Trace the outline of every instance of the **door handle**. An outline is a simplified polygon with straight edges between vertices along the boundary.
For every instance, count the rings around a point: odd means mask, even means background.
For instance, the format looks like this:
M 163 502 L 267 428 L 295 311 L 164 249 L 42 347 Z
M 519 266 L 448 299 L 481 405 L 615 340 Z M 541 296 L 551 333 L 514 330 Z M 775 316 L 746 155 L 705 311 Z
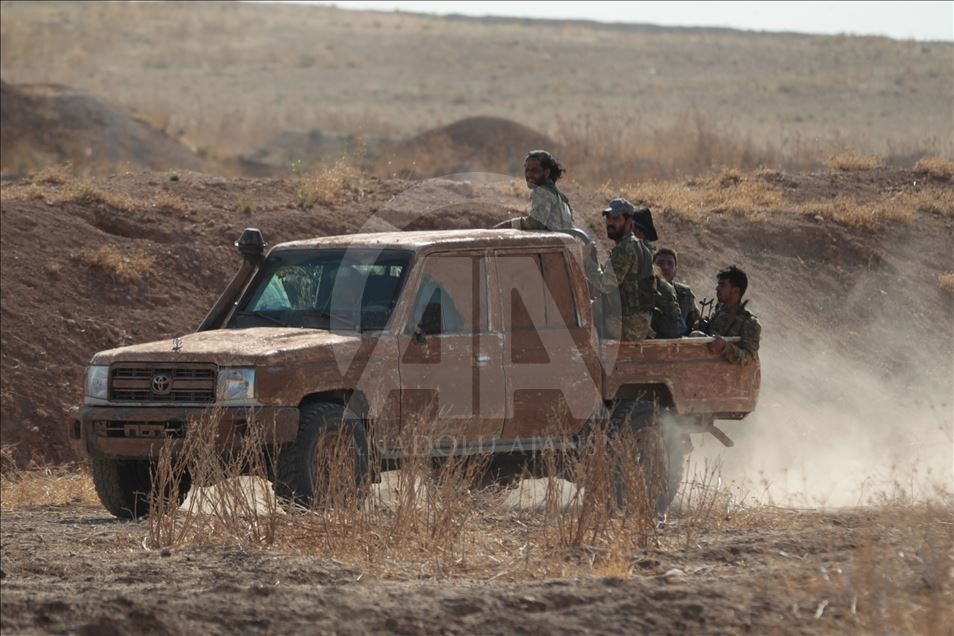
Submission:
M 478 366 L 485 366 L 490 363 L 492 359 L 491 355 L 487 354 L 478 354 L 476 358 L 476 362 Z

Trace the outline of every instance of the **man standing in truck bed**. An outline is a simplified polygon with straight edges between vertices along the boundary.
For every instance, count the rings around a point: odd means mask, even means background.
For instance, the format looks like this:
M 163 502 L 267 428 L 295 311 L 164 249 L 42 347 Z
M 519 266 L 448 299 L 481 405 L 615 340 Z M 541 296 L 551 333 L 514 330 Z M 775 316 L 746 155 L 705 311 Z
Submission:
M 746 365 L 755 359 L 760 343 L 761 326 L 757 318 L 746 309 L 747 301 L 741 300 L 747 288 L 747 277 L 744 272 L 733 265 L 717 274 L 716 294 L 719 305 L 709 323 L 706 333 L 715 337 L 708 347 L 713 353 L 721 353 L 728 362 Z M 729 343 L 723 338 L 736 336 L 740 337 L 739 343 Z
M 634 207 L 625 199 L 619 198 L 612 200 L 603 213 L 606 220 L 607 234 L 616 244 L 611 252 L 609 260 L 602 268 L 588 254 L 584 259 L 587 274 L 596 289 L 605 294 L 612 294 L 618 291 L 621 306 L 619 317 L 612 316 L 607 320 L 609 336 L 614 338 L 618 332 L 621 340 L 630 341 L 642 340 L 651 335 L 651 324 L 655 291 L 655 279 L 652 262 L 652 251 L 649 246 L 633 234 Z M 655 228 L 643 228 L 643 233 L 649 233 L 655 240 Z M 591 243 L 587 249 L 595 249 Z
M 525 177 L 527 185 L 532 191 L 531 200 L 531 209 L 529 214 L 499 223 L 494 228 L 510 228 L 528 230 L 545 230 L 556 231 L 574 228 L 572 211 L 567 198 L 557 187 L 556 183 L 565 171 L 549 152 L 542 150 L 532 150 L 525 159 Z

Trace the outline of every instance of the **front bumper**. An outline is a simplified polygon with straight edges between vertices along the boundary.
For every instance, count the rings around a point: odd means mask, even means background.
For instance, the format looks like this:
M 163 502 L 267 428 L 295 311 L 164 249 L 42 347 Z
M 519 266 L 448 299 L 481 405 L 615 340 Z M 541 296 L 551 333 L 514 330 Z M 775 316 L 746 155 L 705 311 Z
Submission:
M 263 444 L 281 444 L 294 441 L 297 435 L 299 412 L 295 407 L 237 407 L 221 408 L 199 407 L 167 407 L 84 406 L 71 411 L 68 426 L 68 435 L 75 452 L 81 456 L 138 459 L 157 458 L 163 445 L 170 444 L 174 451 L 184 443 L 189 429 L 198 426 L 211 426 L 216 428 L 215 443 L 223 449 L 241 445 L 251 427 L 255 427 Z

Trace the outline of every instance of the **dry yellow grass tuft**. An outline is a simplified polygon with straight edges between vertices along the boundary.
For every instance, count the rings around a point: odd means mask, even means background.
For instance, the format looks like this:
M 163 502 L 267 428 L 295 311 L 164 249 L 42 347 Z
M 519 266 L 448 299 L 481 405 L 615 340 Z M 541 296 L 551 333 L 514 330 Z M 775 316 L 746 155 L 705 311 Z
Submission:
M 342 158 L 329 168 L 319 168 L 316 177 L 301 177 L 296 193 L 299 207 L 309 209 L 317 205 L 333 205 L 343 200 L 348 194 L 360 177 L 360 171 L 348 160 Z
M 946 181 L 954 180 L 954 161 L 936 157 L 922 159 L 917 162 L 914 168 L 915 172 L 927 175 L 935 179 Z
M 73 179 L 71 163 L 63 165 L 50 166 L 36 174 L 31 181 L 35 184 L 48 185 L 62 185 Z
M 179 214 L 188 214 L 191 210 L 189 204 L 179 197 L 166 191 L 160 191 L 150 199 L 149 204 L 151 208 L 160 210 L 166 212 L 171 212 Z
M 72 179 L 66 171 L 54 169 L 41 174 L 28 185 L 15 185 L 2 188 L 0 194 L 3 200 L 43 200 L 52 205 L 74 203 L 92 206 L 100 206 L 123 212 L 133 212 L 140 208 L 140 204 L 127 194 L 109 192 L 98 188 L 90 181 Z
M 622 189 L 623 195 L 635 204 L 647 205 L 656 210 L 690 220 L 699 220 L 713 214 L 737 213 L 755 220 L 764 220 L 768 213 L 785 209 L 786 205 L 781 190 L 768 182 L 733 170 L 728 170 L 718 177 L 683 184 L 663 181 L 655 181 L 637 184 Z
M 99 502 L 95 492 L 91 477 L 83 465 L 34 465 L 24 468 L 18 467 L 13 458 L 13 450 L 11 446 L 5 446 L 0 449 L 0 510 L 7 511 L 21 508 L 69 503 L 80 503 L 85 505 L 98 506 Z
M 34 183 L 26 185 L 12 185 L 0 188 L 0 200 L 46 200 L 47 194 L 43 188 Z
M 113 279 L 126 283 L 136 284 L 142 281 L 144 276 L 155 262 L 155 258 L 142 252 L 137 252 L 130 254 L 124 254 L 112 246 L 105 245 L 94 251 L 88 250 L 80 252 L 76 257 L 81 262 L 96 270 L 110 275 Z
M 954 296 L 954 272 L 946 272 L 948 273 L 938 274 L 937 278 L 939 287 L 952 296 Z
M 876 169 L 883 166 L 883 162 L 877 157 L 862 156 L 852 151 L 846 151 L 828 157 L 825 161 L 825 165 L 830 169 L 836 171 L 864 171 Z
M 52 199 L 53 203 L 58 204 L 75 203 L 92 206 L 101 206 L 124 212 L 132 212 L 137 210 L 139 205 L 136 200 L 126 194 L 109 192 L 100 189 L 90 182 L 67 182 L 63 187 Z

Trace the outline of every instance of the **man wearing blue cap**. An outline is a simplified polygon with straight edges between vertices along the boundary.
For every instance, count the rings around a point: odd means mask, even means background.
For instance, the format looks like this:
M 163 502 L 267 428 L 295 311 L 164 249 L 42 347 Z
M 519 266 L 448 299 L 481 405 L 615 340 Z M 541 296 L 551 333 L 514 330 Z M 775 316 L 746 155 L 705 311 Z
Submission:
M 639 341 L 652 335 L 651 325 L 656 289 L 652 260 L 653 254 L 649 246 L 633 234 L 635 217 L 640 220 L 640 234 L 655 241 L 656 235 L 649 210 L 641 209 L 638 213 L 626 199 L 618 198 L 612 200 L 603 212 L 607 228 L 607 236 L 616 243 L 605 266 L 599 267 L 592 258 L 585 258 L 587 275 L 596 289 L 603 293 L 612 295 L 618 291 L 620 302 L 619 315 L 607 317 L 607 327 L 611 337 L 619 333 L 622 341 Z M 591 243 L 588 249 L 595 249 Z

